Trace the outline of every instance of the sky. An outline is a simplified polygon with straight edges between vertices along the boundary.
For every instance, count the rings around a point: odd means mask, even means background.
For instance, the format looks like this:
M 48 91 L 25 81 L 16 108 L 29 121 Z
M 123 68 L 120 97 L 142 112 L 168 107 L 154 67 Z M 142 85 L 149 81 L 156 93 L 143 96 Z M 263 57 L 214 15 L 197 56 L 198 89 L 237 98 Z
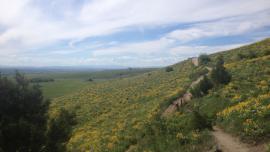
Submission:
M 147 67 L 166 66 L 203 53 L 208 54 L 241 46 L 270 37 L 270 0 L 171 0 L 0 0 L 0 65 L 5 66 L 95 66 L 103 65 L 110 66 L 141 67 Z

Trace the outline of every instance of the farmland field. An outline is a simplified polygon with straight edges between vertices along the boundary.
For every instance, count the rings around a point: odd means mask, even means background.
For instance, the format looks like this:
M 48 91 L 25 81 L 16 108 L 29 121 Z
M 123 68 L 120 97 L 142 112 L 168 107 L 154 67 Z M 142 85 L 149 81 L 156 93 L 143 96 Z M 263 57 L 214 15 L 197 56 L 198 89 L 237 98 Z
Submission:
M 44 71 L 37 71 L 39 72 L 33 71 L 28 72 L 30 71 L 23 72 L 26 77 L 31 80 L 31 79 L 36 78 L 49 78 L 55 80 L 53 81 L 47 82 L 43 82 L 39 83 L 43 92 L 44 97 L 50 99 L 73 93 L 80 90 L 89 85 L 89 84 L 112 79 L 122 79 L 122 78 L 135 76 L 144 73 L 149 72 L 154 70 L 154 68 L 134 68 L 132 69 L 108 70 L 90 71 L 92 72 L 84 71 L 74 71 L 76 72 L 70 71 L 62 72 L 52 71 L 48 72 Z M 9 72 L 8 76 L 13 78 L 13 74 L 15 70 L 8 70 Z M 92 82 L 87 80 L 92 79 Z M 5 70 L 4 73 L 5 75 Z

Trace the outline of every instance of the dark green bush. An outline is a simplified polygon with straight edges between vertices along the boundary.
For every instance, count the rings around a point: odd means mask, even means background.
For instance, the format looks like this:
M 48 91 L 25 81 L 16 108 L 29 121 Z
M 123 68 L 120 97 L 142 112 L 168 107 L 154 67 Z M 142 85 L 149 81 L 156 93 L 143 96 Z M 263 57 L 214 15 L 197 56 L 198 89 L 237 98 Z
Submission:
M 30 85 L 28 80 L 22 75 L 17 72 L 15 78 L 15 82 L 9 79 L 0 75 L 0 151 L 11 152 L 31 152 L 48 151 L 61 152 L 65 151 L 65 143 L 69 138 L 69 136 L 73 123 L 72 119 L 73 115 L 63 110 L 60 113 L 58 117 L 48 122 L 48 118 L 47 114 L 48 110 L 49 102 L 43 99 L 42 93 L 38 85 Z
M 212 129 L 211 121 L 205 116 L 201 114 L 197 111 L 196 110 L 192 112 L 192 116 L 190 121 L 190 125 L 193 130 L 200 130 L 200 131 L 204 129 Z
M 222 57 L 218 57 L 217 62 L 216 60 L 216 64 L 212 71 L 210 75 L 211 79 L 216 85 L 219 84 L 225 84 L 229 83 L 231 79 L 231 75 L 227 72 L 224 66 L 224 62 Z
M 209 90 L 213 88 L 213 84 L 212 83 L 207 77 L 208 76 L 204 76 L 204 78 L 196 85 L 192 88 L 191 89 L 190 91 L 194 98 L 195 97 L 202 97 L 204 95 L 208 94 L 208 90 Z
M 44 145 L 46 141 L 46 134 L 45 136 L 46 128 L 46 115 L 48 107 L 48 102 L 44 101 L 40 89 L 36 86 L 29 85 L 28 81 L 22 75 L 17 72 L 15 78 L 15 82 L 4 77 L 0 77 L 0 146 L 3 151 L 11 152 L 14 151 L 40 151 Z
M 169 72 L 173 71 L 173 67 L 169 67 L 171 66 L 167 67 L 166 67 L 165 71 L 168 72 Z
M 199 63 L 199 65 L 204 65 L 208 64 L 211 60 L 209 56 L 206 54 L 201 54 L 198 59 Z

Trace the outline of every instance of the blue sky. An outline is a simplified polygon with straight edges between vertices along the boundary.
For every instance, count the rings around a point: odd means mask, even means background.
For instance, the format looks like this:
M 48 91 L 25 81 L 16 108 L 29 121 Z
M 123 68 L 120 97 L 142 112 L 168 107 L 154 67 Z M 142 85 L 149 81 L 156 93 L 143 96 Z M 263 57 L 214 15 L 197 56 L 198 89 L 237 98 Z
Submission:
M 141 67 L 164 66 L 172 64 L 193 56 L 197 56 L 202 53 L 211 53 L 225 50 L 248 44 L 266 38 L 270 36 L 270 0 L 228 0 L 224 1 L 210 0 L 98 0 L 0 0 L 0 65 L 17 66 L 57 66 L 100 65 L 115 65 L 133 67 Z

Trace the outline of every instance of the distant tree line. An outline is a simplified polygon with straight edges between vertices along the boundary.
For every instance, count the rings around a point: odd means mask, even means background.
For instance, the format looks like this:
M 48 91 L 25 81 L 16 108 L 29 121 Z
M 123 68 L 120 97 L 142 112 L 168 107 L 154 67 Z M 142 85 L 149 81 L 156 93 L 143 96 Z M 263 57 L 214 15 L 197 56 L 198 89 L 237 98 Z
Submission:
M 55 80 L 52 78 L 34 78 L 30 79 L 30 82 L 33 83 L 48 82 L 52 82 Z
M 24 76 L 17 72 L 15 77 L 15 81 L 9 79 L 0 75 L 0 152 L 61 152 L 65 151 L 65 142 L 69 139 L 71 128 L 75 123 L 73 113 L 63 109 L 59 109 L 58 115 L 53 118 L 49 118 L 48 113 L 49 101 L 44 100 L 42 93 L 40 89 L 37 85 L 29 85 L 29 81 L 25 79 Z

